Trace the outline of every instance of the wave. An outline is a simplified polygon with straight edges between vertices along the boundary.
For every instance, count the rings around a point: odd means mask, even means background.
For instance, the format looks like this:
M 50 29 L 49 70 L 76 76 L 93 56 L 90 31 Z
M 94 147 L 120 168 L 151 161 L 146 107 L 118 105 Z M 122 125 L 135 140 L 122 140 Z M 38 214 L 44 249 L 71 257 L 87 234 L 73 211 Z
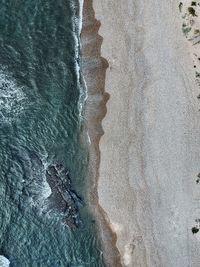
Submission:
M 24 103 L 26 99 L 26 95 L 25 94 L 22 86 L 20 87 L 12 76 L 10 75 L 1 67 L 0 72 L 0 120 L 3 122 L 7 122 L 11 121 L 18 116 L 23 111 L 24 107 Z
M 28 149 L 27 147 L 23 148 L 21 146 L 21 151 L 16 150 L 16 160 L 21 167 L 23 172 L 23 176 L 20 201 L 20 205 L 22 209 L 26 208 L 26 204 L 31 205 L 29 206 L 38 208 L 41 212 L 45 210 L 47 206 L 46 201 L 52 193 L 51 189 L 46 179 L 46 172 L 49 165 L 47 161 L 47 155 L 40 155 L 37 153 Z M 13 150 L 14 152 L 14 147 Z
M 83 116 L 83 111 L 87 96 L 86 84 L 85 84 L 81 69 L 80 62 L 81 41 L 80 40 L 82 29 L 83 12 L 83 8 L 84 0 L 79 0 L 78 3 L 78 15 L 74 15 L 74 24 L 73 28 L 75 43 L 75 59 L 76 71 L 78 87 L 79 87 L 80 91 L 79 97 L 78 104 L 79 117 L 81 121 L 84 119 Z

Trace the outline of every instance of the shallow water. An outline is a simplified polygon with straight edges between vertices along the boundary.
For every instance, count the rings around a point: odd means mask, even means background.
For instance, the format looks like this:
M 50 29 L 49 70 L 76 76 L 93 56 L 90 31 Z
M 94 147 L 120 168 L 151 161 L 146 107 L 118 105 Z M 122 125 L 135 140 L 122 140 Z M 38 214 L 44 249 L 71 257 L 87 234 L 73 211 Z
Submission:
M 77 1 L 54 0 L 1 0 L 0 19 L 0 169 L 0 254 L 9 259 L 11 267 L 33 267 L 42 266 L 47 267 L 104 266 L 100 245 L 94 220 L 88 209 L 84 196 L 88 162 L 88 152 L 87 147 L 80 139 L 82 125 L 80 108 L 83 104 L 84 94 L 79 73 L 78 63 L 79 49 L 77 40 L 79 29 L 79 10 Z M 79 223 L 79 228 L 71 230 L 64 221 L 62 209 L 58 209 L 56 205 L 49 205 L 49 201 L 52 191 L 46 179 L 48 167 L 60 164 L 69 171 L 74 202 L 78 211 L 77 219 Z

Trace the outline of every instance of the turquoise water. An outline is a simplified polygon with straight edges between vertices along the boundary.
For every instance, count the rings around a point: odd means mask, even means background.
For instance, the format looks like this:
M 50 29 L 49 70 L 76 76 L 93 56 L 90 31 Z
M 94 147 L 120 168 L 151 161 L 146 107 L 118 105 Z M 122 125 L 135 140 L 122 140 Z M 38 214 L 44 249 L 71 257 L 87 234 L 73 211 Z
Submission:
M 1 0 L 0 17 L 0 173 L 0 254 L 9 259 L 11 267 L 55 267 L 104 266 L 101 250 L 101 245 L 97 235 L 95 222 L 88 209 L 88 205 L 84 200 L 84 196 L 88 162 L 88 153 L 87 148 L 80 139 L 82 124 L 80 113 L 80 102 L 83 97 L 83 90 L 77 68 L 79 47 L 77 47 L 79 3 L 75 0 Z M 49 172 L 53 169 L 53 174 Z

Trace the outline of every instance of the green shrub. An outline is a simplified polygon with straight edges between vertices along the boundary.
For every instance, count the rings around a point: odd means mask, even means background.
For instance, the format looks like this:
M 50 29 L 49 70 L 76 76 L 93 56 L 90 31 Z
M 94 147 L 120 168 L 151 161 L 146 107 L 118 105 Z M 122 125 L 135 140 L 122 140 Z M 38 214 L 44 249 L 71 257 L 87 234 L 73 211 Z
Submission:
M 195 12 L 195 9 L 192 7 L 188 7 L 188 12 L 193 16 L 197 16 Z

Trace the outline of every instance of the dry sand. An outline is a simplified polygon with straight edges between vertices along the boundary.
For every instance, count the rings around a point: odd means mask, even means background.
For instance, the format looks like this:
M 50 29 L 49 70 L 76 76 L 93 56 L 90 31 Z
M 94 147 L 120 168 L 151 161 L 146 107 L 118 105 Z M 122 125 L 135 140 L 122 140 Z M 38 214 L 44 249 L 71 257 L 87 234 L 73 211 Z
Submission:
M 196 184 L 197 175 L 200 171 L 200 103 L 197 97 L 200 91 L 195 81 L 195 75 L 191 53 L 191 45 L 186 39 L 182 32 L 182 19 L 179 12 L 178 1 L 170 0 L 166 1 L 150 0 L 93 0 L 96 17 L 101 23 L 99 34 L 103 37 L 102 56 L 108 60 L 109 66 L 106 75 L 106 91 L 110 96 L 107 106 L 107 113 L 103 121 L 104 134 L 100 141 L 101 158 L 99 172 L 98 192 L 100 205 L 106 213 L 113 230 L 117 235 L 117 247 L 121 255 L 121 262 L 123 266 L 144 267 L 189 267 L 200 267 L 200 233 L 192 234 L 191 228 L 196 225 L 195 220 L 200 218 L 200 184 Z M 118 257 L 116 263 L 111 265 L 115 267 L 121 263 Z M 106 103 L 105 98 L 102 104 Z

